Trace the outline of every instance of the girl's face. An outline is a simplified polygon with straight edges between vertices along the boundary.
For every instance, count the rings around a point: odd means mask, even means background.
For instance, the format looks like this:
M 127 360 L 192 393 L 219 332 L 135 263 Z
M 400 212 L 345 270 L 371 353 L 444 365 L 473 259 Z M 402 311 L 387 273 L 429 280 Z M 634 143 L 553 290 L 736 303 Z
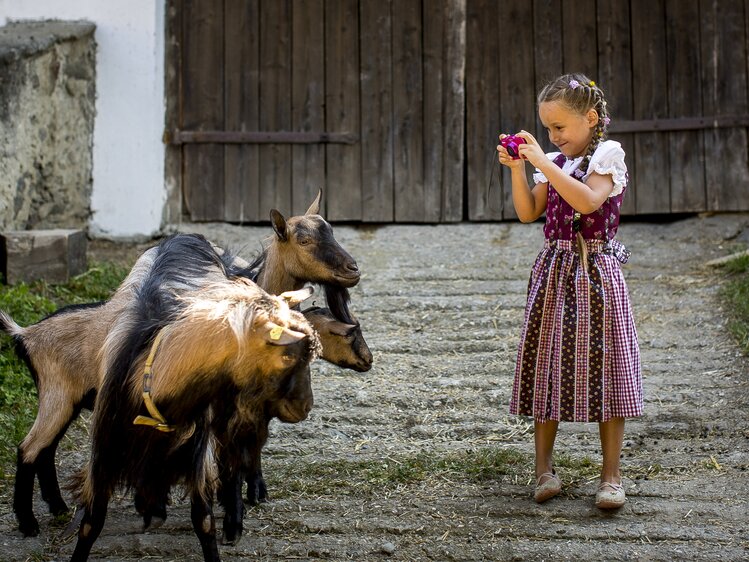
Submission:
M 568 158 L 574 158 L 584 155 L 592 139 L 594 129 L 598 121 L 598 115 L 595 109 L 590 109 L 586 114 L 582 115 L 572 110 L 559 101 L 550 101 L 539 104 L 539 116 L 548 133 L 550 141 Z

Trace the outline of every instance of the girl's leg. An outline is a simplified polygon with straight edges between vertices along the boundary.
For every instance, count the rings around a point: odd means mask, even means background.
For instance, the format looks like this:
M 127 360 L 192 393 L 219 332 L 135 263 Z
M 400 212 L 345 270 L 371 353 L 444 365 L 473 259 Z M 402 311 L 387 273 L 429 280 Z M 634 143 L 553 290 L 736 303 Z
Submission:
M 617 484 L 621 484 L 620 459 L 623 443 L 625 420 L 624 418 L 612 418 L 611 420 L 599 424 L 599 432 L 601 441 L 603 460 L 603 466 L 601 476 L 601 481 Z
M 553 469 L 553 462 L 552 457 L 554 444 L 559 422 L 557 421 L 546 421 L 548 422 L 534 424 L 535 448 L 536 459 L 535 464 L 536 478 L 538 479 L 543 473 L 551 473 Z M 543 481 L 538 483 L 543 485 Z

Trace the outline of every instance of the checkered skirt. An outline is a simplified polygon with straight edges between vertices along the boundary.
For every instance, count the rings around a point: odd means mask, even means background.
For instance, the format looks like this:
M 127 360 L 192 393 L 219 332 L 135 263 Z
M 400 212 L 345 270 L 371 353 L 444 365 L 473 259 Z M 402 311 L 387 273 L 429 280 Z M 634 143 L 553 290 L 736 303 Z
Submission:
M 533 417 L 538 423 L 549 420 L 602 422 L 617 417 L 635 417 L 643 414 L 643 396 L 640 357 L 636 331 L 626 283 L 619 264 L 608 243 L 597 240 L 586 240 L 589 256 L 588 275 L 583 271 L 574 240 L 547 241 L 534 265 L 529 282 L 525 319 L 520 341 L 510 408 L 511 413 Z

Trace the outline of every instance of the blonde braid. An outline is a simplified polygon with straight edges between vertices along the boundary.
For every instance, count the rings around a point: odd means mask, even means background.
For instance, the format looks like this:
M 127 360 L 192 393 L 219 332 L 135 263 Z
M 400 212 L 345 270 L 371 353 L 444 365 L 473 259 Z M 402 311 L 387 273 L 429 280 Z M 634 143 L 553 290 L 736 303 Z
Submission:
M 581 115 L 586 115 L 590 109 L 595 109 L 598 114 L 599 119 L 593 131 L 593 136 L 576 174 L 581 177 L 587 172 L 590 160 L 597 147 L 605 138 L 610 119 L 603 90 L 584 74 L 574 73 L 561 76 L 547 84 L 538 95 L 538 103 L 557 101 L 562 103 L 571 110 Z
M 589 83 L 582 86 L 589 90 L 590 108 L 595 109 L 599 117 L 598 121 L 593 131 L 593 136 L 580 165 L 577 174 L 581 179 L 587 172 L 592 156 L 599 145 L 606 137 L 608 119 L 608 112 L 606 108 L 606 102 L 603 96 L 602 90 L 591 81 Z

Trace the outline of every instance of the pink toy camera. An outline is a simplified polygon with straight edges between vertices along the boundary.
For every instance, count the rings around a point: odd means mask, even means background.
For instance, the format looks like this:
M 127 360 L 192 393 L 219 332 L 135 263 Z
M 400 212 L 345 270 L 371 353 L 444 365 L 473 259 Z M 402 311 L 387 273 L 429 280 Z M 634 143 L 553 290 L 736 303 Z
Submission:
M 514 159 L 520 159 L 519 150 L 518 152 L 519 145 L 527 143 L 522 137 L 514 135 L 510 135 L 505 137 L 500 140 L 500 144 L 505 148 L 510 156 Z

